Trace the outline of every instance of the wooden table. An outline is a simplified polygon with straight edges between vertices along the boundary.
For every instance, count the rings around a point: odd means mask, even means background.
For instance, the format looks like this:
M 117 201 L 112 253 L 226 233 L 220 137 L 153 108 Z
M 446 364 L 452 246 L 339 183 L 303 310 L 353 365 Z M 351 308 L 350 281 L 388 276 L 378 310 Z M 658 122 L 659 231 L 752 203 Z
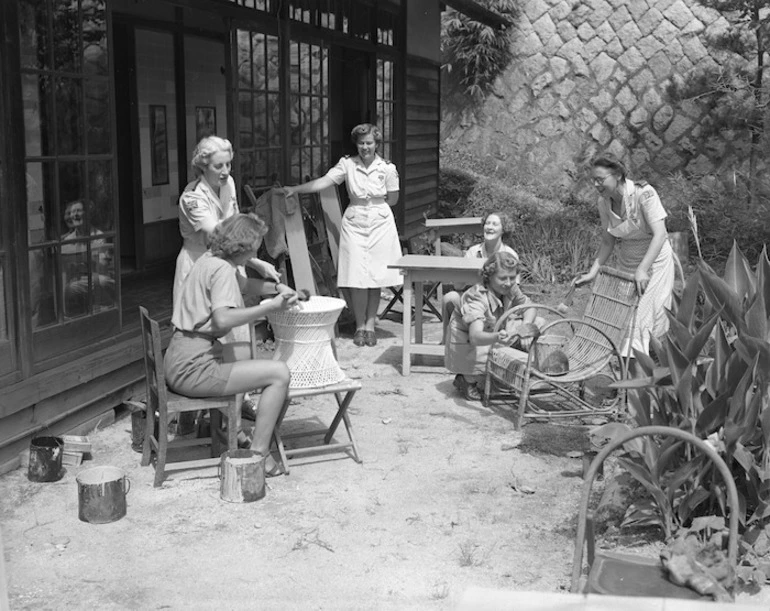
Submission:
M 451 282 L 460 285 L 475 284 L 479 279 L 479 273 L 484 263 L 482 258 L 449 257 L 439 257 L 427 255 L 405 255 L 388 267 L 400 269 L 404 277 L 404 292 L 402 375 L 410 375 L 411 354 L 441 356 L 445 353 L 443 345 L 423 344 L 422 321 L 423 295 L 423 282 Z M 412 311 L 410 307 L 413 293 L 415 302 L 415 339 L 413 344 L 411 337 L 411 321 Z
M 481 233 L 481 225 L 482 217 L 467 217 L 464 218 L 425 219 L 425 225 L 426 229 L 433 230 L 436 235 L 434 243 L 434 254 L 440 256 L 441 254 L 441 236 L 456 233 Z

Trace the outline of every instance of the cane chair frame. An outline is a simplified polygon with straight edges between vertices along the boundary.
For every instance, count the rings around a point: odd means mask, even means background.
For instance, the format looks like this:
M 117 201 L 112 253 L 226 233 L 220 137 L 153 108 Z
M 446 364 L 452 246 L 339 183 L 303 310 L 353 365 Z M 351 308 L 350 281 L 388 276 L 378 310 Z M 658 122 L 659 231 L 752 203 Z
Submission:
M 609 442 L 592 461 L 584 479 L 579 510 L 571 579 L 571 592 L 576 593 L 582 590 L 614 595 L 661 596 L 676 598 L 703 598 L 693 590 L 671 583 L 665 577 L 660 560 L 633 555 L 613 552 L 596 553 L 593 529 L 593 516 L 589 508 L 593 484 L 606 458 L 616 450 L 630 441 L 640 437 L 672 437 L 697 448 L 710 459 L 723 479 L 728 509 L 729 507 L 727 560 L 735 575 L 738 550 L 739 496 L 731 471 L 723 459 L 710 444 L 686 431 L 666 426 L 648 426 L 630 430 L 620 437 Z M 605 569 L 616 576 L 626 574 L 628 579 L 614 581 L 613 592 L 604 587 L 600 572 Z M 583 577 L 583 562 L 584 546 L 587 552 L 588 576 Z M 650 592 L 639 592 L 640 580 L 650 587 Z M 631 584 L 635 591 L 622 591 L 624 583 Z
M 582 318 L 561 318 L 546 324 L 541 331 L 540 337 L 534 338 L 526 358 L 521 352 L 505 347 L 494 347 L 489 350 L 486 367 L 483 402 L 488 405 L 493 385 L 499 390 L 508 391 L 519 398 L 515 426 L 518 430 L 526 418 L 556 418 L 607 415 L 617 412 L 624 400 L 624 394 L 618 394 L 615 400 L 597 404 L 586 397 L 586 383 L 601 375 L 617 382 L 627 377 L 629 356 L 621 354 L 624 338 L 634 336 L 638 298 L 633 275 L 603 265 L 593 283 L 592 292 Z M 561 325 L 569 325 L 572 335 L 562 349 L 569 363 L 569 371 L 557 376 L 539 370 L 535 355 L 546 350 L 542 339 Z M 495 332 L 503 328 L 509 317 L 534 306 L 520 305 L 505 312 L 495 325 Z M 542 398 L 550 394 L 554 401 L 533 400 L 535 395 Z

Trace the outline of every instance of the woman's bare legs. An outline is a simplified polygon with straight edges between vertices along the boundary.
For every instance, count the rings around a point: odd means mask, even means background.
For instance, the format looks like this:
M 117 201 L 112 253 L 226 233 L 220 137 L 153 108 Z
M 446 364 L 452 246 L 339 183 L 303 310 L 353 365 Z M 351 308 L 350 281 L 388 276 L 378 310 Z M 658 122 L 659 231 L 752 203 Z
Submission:
M 348 288 L 347 290 L 350 297 L 350 304 L 356 323 L 356 330 L 365 330 L 367 322 L 368 298 L 368 289 L 356 288 Z
M 370 289 L 361 289 L 366 291 L 367 295 L 367 303 L 365 313 L 365 329 L 373 332 L 375 328 L 376 317 L 380 299 L 380 289 L 368 288 Z
M 233 363 L 232 372 L 225 389 L 226 394 L 236 394 L 260 388 L 262 389 L 259 399 L 253 438 L 251 448 L 269 459 L 269 451 L 273 430 L 287 395 L 290 376 L 289 370 L 284 362 L 269 360 L 244 360 Z M 266 470 L 272 470 L 274 464 L 270 458 L 266 463 Z

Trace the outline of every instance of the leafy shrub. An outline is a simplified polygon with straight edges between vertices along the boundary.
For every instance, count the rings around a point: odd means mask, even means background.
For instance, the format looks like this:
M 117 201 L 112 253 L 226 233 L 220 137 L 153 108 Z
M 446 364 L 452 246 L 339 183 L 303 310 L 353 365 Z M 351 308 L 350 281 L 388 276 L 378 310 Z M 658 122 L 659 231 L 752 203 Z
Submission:
M 698 219 L 699 241 L 704 260 L 716 270 L 723 269 L 735 239 L 743 254 L 755 261 L 770 238 L 770 220 L 766 204 L 762 206 L 753 205 L 745 182 L 737 179 L 730 185 L 712 176 L 687 177 L 678 172 L 661 181 L 658 187 L 661 199 L 669 214 L 667 225 L 669 231 L 685 231 L 689 229 L 688 206 L 692 207 Z
M 567 205 L 557 201 L 540 197 L 527 186 L 506 183 L 494 178 L 484 177 L 474 178 L 472 184 L 467 173 L 455 170 L 442 169 L 440 193 L 445 189 L 453 197 L 458 196 L 455 205 L 448 207 L 446 216 L 482 216 L 488 212 L 497 211 L 508 213 L 514 220 L 515 228 L 510 245 L 519 253 L 523 266 L 523 278 L 526 282 L 549 283 L 569 281 L 581 271 L 587 270 L 599 244 L 599 224 L 596 206 L 576 199 L 569 200 Z M 475 236 L 453 236 L 452 243 L 461 249 L 483 240 L 480 233 Z M 465 191 L 471 185 L 471 191 Z
M 510 37 L 513 28 L 497 29 L 479 22 L 453 9 L 448 9 L 442 15 L 442 31 L 441 42 L 444 76 L 465 94 L 477 100 L 481 99 L 491 91 L 495 81 L 507 68 L 513 57 Z M 519 12 L 515 0 L 481 0 L 481 5 L 512 21 Z

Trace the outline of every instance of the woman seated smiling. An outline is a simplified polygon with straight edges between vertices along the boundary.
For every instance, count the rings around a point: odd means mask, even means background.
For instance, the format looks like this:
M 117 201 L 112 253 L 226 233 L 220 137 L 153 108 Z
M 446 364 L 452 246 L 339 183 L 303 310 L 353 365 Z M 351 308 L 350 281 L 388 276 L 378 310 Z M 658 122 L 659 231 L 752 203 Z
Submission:
M 495 333 L 493 328 L 504 312 L 513 307 L 532 303 L 519 287 L 519 259 L 507 252 L 497 252 L 488 258 L 481 271 L 482 282 L 473 286 L 463 293 L 459 307 L 453 311 L 449 324 L 449 332 L 445 347 L 445 366 L 456 375 L 454 384 L 467 400 L 481 400 L 481 391 L 477 384 L 483 380 L 489 347 L 495 344 L 513 345 L 527 350 L 532 340 L 518 340 L 517 329 L 520 324 L 536 322 L 536 308 L 525 310 L 523 317 Z

